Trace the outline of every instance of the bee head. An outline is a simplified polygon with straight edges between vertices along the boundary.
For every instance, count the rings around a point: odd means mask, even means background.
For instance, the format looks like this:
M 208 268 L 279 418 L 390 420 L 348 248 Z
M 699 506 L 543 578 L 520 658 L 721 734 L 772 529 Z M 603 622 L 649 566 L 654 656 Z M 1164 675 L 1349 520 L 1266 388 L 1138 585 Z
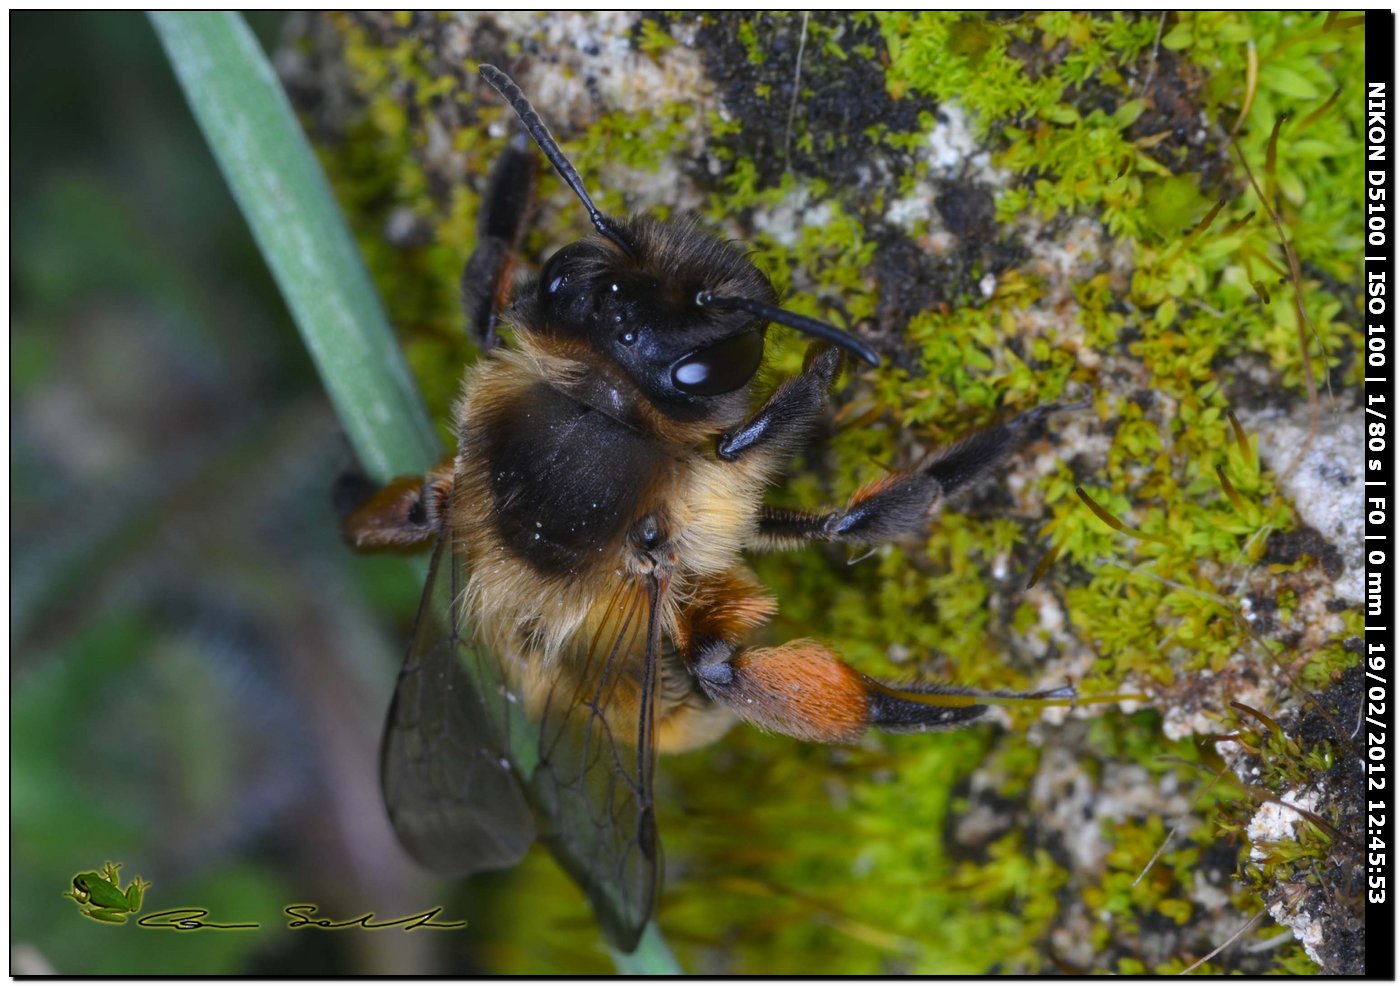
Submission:
M 770 307 L 776 300 L 771 284 L 738 249 L 693 226 L 638 217 L 612 227 L 629 248 L 596 234 L 557 251 L 546 263 L 534 285 L 525 289 L 523 304 L 533 306 L 520 321 L 557 338 L 578 341 L 617 367 L 649 398 L 664 407 L 700 409 L 710 399 L 742 391 L 755 375 L 763 356 L 766 319 L 743 310 L 704 302 L 704 298 L 739 296 Z
M 688 417 L 717 408 L 728 395 L 741 395 L 762 362 L 765 326 L 775 321 L 842 346 L 875 366 L 880 360 L 868 346 L 837 328 L 779 308 L 772 284 L 737 248 L 689 224 L 659 222 L 643 215 L 621 223 L 598 212 L 577 174 L 519 88 L 500 70 L 483 64 L 480 75 L 508 101 L 527 130 L 586 208 L 597 232 L 554 253 L 520 299 L 520 321 L 553 336 L 578 342 L 621 369 L 641 391 L 663 408 Z

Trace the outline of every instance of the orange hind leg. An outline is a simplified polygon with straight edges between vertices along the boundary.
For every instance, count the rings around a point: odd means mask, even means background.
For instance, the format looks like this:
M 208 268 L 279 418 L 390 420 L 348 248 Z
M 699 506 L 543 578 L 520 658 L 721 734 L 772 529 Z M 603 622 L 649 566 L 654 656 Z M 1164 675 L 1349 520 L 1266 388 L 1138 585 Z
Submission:
M 742 720 L 771 731 L 813 742 L 850 743 L 871 727 L 893 732 L 918 732 L 959 727 L 980 718 L 990 704 L 1015 704 L 1048 700 L 1061 705 L 1074 694 L 1069 688 L 1029 694 L 1004 692 L 980 694 L 942 685 L 884 683 L 860 672 L 842 660 L 825 642 L 803 638 L 772 647 L 744 647 L 743 640 L 752 628 L 772 616 L 774 603 L 746 572 L 733 572 L 701 589 L 677 621 L 676 642 L 686 666 L 704 695 Z

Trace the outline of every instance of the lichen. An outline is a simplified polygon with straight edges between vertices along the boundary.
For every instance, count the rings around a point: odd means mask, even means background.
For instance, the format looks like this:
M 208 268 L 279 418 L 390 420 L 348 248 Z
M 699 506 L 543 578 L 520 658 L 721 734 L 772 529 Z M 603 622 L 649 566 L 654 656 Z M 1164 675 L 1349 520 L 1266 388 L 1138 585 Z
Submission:
M 1356 663 L 1352 536 L 1319 512 L 1359 480 L 1348 441 L 1360 379 L 1359 246 L 1361 36 L 1355 17 L 1297 12 L 1045 13 L 1010 16 L 927 13 L 337 17 L 318 51 L 351 79 L 349 94 L 329 70 L 322 83 L 353 105 L 321 150 L 431 402 L 442 418 L 471 349 L 460 329 L 455 280 L 473 244 L 472 216 L 510 117 L 470 76 L 480 60 L 511 65 L 605 209 L 700 214 L 750 246 L 792 309 L 855 327 L 888 357 L 885 369 L 852 375 L 835 396 L 834 428 L 804 452 L 774 502 L 801 507 L 841 500 L 860 484 L 1004 415 L 1048 402 L 1084 401 L 997 478 L 947 508 L 923 539 L 885 547 L 855 564 L 836 549 L 757 559 L 756 568 L 782 601 L 775 636 L 822 635 L 870 674 L 943 678 L 986 689 L 1076 682 L 1082 693 L 1143 693 L 1132 715 L 1095 706 L 942 736 L 879 738 L 834 751 L 737 730 L 716 747 L 667 762 L 659 785 L 669 884 L 659 919 L 691 972 L 1180 972 L 1277 899 L 1288 874 L 1336 862 L 1338 848 L 1301 835 L 1286 859 L 1251 860 L 1246 815 L 1262 805 L 1214 753 L 1208 740 L 1239 725 L 1236 700 L 1285 722 Z M 537 261 L 585 228 L 568 190 L 547 179 L 526 259 Z M 515 970 L 570 971 L 529 950 L 529 885 L 522 886 L 496 953 Z M 1233 945 L 1201 971 L 1297 971 L 1312 968 L 1299 948 L 1248 951 Z M 1287 756 L 1290 789 L 1318 790 L 1318 813 L 1343 824 L 1315 742 Z M 799 368 L 803 342 L 773 331 L 765 380 Z M 1268 940 L 1279 928 L 1265 916 L 1242 938 Z M 1059 552 L 1034 590 L 1024 586 L 1048 551 Z M 1076 488 L 1133 533 L 1110 528 Z M 1313 430 L 1310 458 L 1293 463 Z

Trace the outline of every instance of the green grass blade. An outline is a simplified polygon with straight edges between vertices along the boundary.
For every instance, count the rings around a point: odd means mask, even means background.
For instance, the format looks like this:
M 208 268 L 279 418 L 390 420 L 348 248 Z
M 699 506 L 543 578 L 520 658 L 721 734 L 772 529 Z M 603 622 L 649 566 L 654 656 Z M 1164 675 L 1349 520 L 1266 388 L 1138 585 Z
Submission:
M 609 949 L 619 973 L 623 975 L 634 976 L 683 975 L 683 971 L 654 921 L 646 926 L 634 952 L 629 954 Z
M 381 481 L 399 474 L 421 472 L 441 455 L 441 449 L 414 382 L 341 213 L 284 92 L 258 42 L 240 15 L 226 12 L 164 12 L 150 16 L 194 114 L 284 296 L 352 444 L 368 474 Z
M 441 456 L 440 446 L 379 300 L 322 171 L 263 52 L 240 14 L 213 12 L 152 13 L 151 17 L 191 108 L 283 294 L 351 442 L 368 474 L 377 479 L 422 471 Z M 681 970 L 654 922 L 648 925 L 635 953 L 611 952 L 620 973 L 635 975 L 679 974 Z

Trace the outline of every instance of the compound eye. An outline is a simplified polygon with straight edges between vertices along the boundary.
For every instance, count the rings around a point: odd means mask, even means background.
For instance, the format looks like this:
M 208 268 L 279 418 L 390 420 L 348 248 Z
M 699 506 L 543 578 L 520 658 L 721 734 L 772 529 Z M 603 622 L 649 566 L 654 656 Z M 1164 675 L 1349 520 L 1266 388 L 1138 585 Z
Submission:
M 565 247 L 553 254 L 545 264 L 541 272 L 539 284 L 542 298 L 546 301 L 559 297 L 569 285 L 572 279 L 572 261 L 587 249 L 583 244 L 576 243 Z
M 540 314 L 544 323 L 551 331 L 572 334 L 586 332 L 589 315 L 595 309 L 596 299 L 587 257 L 592 252 L 588 244 L 576 243 L 557 251 L 544 265 L 538 283 Z
M 742 387 L 752 379 L 762 359 L 764 343 L 761 331 L 748 331 L 725 339 L 697 350 L 676 361 L 671 368 L 672 383 L 681 392 L 696 396 L 712 396 L 729 393 Z

